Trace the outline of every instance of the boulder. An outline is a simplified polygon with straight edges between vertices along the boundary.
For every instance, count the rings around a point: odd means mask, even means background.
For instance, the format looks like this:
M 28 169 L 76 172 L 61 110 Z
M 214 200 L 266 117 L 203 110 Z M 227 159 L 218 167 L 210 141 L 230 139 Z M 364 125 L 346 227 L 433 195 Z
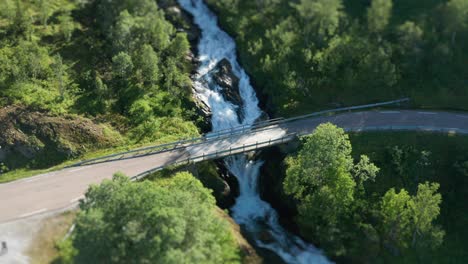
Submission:
M 221 87 L 221 92 L 225 98 L 227 100 L 240 107 L 241 107 L 243 103 L 240 95 L 239 88 L 239 78 L 233 73 L 231 63 L 226 59 L 222 59 L 215 67 L 212 72 L 212 77 L 214 82 Z
M 263 230 L 259 232 L 258 237 L 259 240 L 266 244 L 274 242 L 274 240 L 275 240 L 271 234 L 268 230 Z
M 212 126 L 211 121 L 212 113 L 210 108 L 204 101 L 200 99 L 195 95 L 196 93 L 195 89 L 193 89 L 192 95 L 193 102 L 196 106 L 194 108 L 197 114 L 197 115 L 202 117 L 202 119 L 198 120 L 196 124 L 200 128 L 203 133 L 206 133 L 212 130 Z

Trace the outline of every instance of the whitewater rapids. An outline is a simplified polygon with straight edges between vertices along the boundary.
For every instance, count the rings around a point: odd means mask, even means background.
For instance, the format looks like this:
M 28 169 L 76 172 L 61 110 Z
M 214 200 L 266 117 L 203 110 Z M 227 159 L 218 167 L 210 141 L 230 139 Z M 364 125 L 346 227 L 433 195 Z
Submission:
M 262 114 L 255 92 L 250 83 L 249 77 L 238 63 L 236 56 L 236 45 L 232 38 L 218 27 L 216 16 L 209 10 L 202 0 L 177 0 L 182 8 L 193 15 L 194 21 L 202 31 L 198 46 L 198 57 L 200 64 L 194 79 L 194 85 L 197 97 L 202 100 L 210 107 L 212 114 L 212 122 L 213 132 L 242 125 L 248 125 L 254 123 Z M 236 222 L 244 228 L 254 239 L 256 246 L 270 250 L 278 255 L 287 263 L 330 263 L 321 251 L 290 233 L 280 226 L 277 213 L 270 205 L 261 199 L 257 187 L 259 171 L 263 161 L 250 161 L 245 154 L 226 158 L 225 162 L 228 169 L 239 180 L 240 194 L 231 210 L 232 216 Z M 241 110 L 242 114 L 240 118 L 236 111 L 240 107 L 225 100 L 220 92 L 221 88 L 212 82 L 212 71 L 218 62 L 225 58 L 232 64 L 233 73 L 239 78 L 239 91 L 243 102 Z M 268 241 L 261 240 L 260 237 L 268 236 Z

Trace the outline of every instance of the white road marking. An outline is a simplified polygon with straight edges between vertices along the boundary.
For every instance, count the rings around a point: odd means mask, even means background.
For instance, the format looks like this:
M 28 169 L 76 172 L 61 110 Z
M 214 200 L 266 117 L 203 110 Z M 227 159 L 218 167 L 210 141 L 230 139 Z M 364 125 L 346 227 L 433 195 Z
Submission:
M 0 185 L 7 185 L 19 183 L 23 183 L 32 182 L 41 179 L 46 178 L 50 176 L 55 174 L 55 172 L 48 172 L 50 173 L 40 174 L 38 175 L 25 178 L 16 180 L 3 183 L 0 183 Z
M 32 182 L 36 181 L 40 179 L 39 177 L 36 177 L 32 178 L 24 180 L 24 182 L 29 183 L 27 182 Z
M 83 168 L 80 168 L 68 171 L 70 172 L 70 173 L 79 171 L 85 169 L 85 167 L 81 167 Z
M 385 114 L 398 114 L 401 112 L 399 111 L 380 111 L 380 113 Z
M 417 112 L 420 114 L 434 115 L 438 113 L 432 112 Z
M 30 216 L 41 213 L 47 211 L 47 208 L 44 208 L 42 209 L 28 213 L 20 215 L 20 218 L 22 218 Z
M 80 200 L 84 198 L 84 195 L 82 195 L 80 196 L 75 198 L 71 200 L 70 199 L 70 203 L 74 203 L 79 201 Z

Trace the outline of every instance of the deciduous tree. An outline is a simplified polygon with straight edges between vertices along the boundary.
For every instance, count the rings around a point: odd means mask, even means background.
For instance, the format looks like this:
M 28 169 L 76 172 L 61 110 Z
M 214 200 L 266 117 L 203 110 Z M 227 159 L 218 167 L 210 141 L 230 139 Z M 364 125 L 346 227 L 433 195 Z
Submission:
M 112 181 L 106 180 L 101 184 L 90 187 L 80 205 L 81 210 L 77 217 L 75 230 L 71 237 L 74 250 L 67 251 L 75 255 L 73 260 L 78 263 L 238 263 L 239 261 L 235 245 L 226 222 L 214 215 L 215 201 L 209 190 L 204 188 L 200 182 L 187 173 L 180 173 L 169 180 L 156 184 L 148 181 L 136 183 L 130 182 L 129 178 L 121 174 L 116 174 Z
M 300 0 L 298 4 L 293 4 L 303 21 L 303 25 L 306 32 L 306 40 L 310 39 L 311 35 L 317 35 L 321 41 L 322 40 L 334 35 L 340 23 L 340 19 L 343 15 L 342 11 L 343 5 L 341 0 Z
M 382 198 L 381 211 L 381 228 L 385 246 L 395 255 L 399 255 L 403 250 L 410 248 L 420 252 L 425 252 L 429 249 L 437 248 L 442 243 L 445 232 L 438 226 L 434 222 L 440 213 L 440 206 L 442 199 L 441 195 L 437 191 L 440 184 L 427 182 L 423 184 L 419 184 L 416 196 L 410 196 L 404 188 L 397 194 L 394 188 L 390 189 Z
M 371 32 L 378 33 L 382 32 L 387 26 L 390 20 L 393 6 L 392 0 L 372 0 L 371 5 L 367 11 L 367 15 L 368 27 Z
M 328 123 L 319 125 L 312 135 L 306 137 L 304 144 L 296 157 L 290 157 L 287 161 L 288 167 L 284 184 L 284 191 L 298 200 L 298 207 L 299 213 L 298 220 L 302 231 L 305 236 L 316 239 L 327 246 L 334 255 L 339 255 L 344 250 L 342 238 L 346 235 L 344 223 L 354 199 L 354 193 L 355 183 L 350 172 L 353 166 L 353 161 L 351 157 L 351 145 L 347 136 L 342 129 Z

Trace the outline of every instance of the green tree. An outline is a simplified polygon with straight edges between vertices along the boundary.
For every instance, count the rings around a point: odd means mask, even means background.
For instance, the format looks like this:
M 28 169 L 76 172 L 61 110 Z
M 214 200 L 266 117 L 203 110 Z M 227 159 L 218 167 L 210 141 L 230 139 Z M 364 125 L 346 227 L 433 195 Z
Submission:
M 69 13 L 65 13 L 67 14 L 63 14 L 58 17 L 60 30 L 65 40 L 68 42 L 70 41 L 74 30 L 75 30 L 75 24 L 73 21 L 73 19 Z
M 381 217 L 382 235 L 384 239 L 384 245 L 388 250 L 395 255 L 399 255 L 404 250 L 410 248 L 423 253 L 428 250 L 436 248 L 441 245 L 445 232 L 438 226 L 433 223 L 440 213 L 440 205 L 442 201 L 441 195 L 437 191 L 440 184 L 427 182 L 423 184 L 419 184 L 416 196 L 410 196 L 404 188 L 398 193 L 392 188 L 383 196 L 380 211 Z
M 75 255 L 73 259 L 77 263 L 238 263 L 239 259 L 233 239 L 226 222 L 214 214 L 215 201 L 209 190 L 204 188 L 200 182 L 187 173 L 179 173 L 170 179 L 156 184 L 148 181 L 136 183 L 130 182 L 129 178 L 121 174 L 116 174 L 112 181 L 106 180 L 98 186 L 91 186 L 86 193 L 85 198 L 80 204 L 80 211 L 77 217 L 75 230 L 71 237 L 74 250 L 69 250 L 65 244 L 63 250 Z
M 463 176 L 467 178 L 468 180 L 468 160 L 466 161 L 459 161 L 454 164 L 455 169 Z
M 345 227 L 344 223 L 354 199 L 354 193 L 355 183 L 350 172 L 353 166 L 351 155 L 351 145 L 347 136 L 342 129 L 328 123 L 318 126 L 314 133 L 306 137 L 305 142 L 297 156 L 288 158 L 287 162 L 288 166 L 284 183 L 284 191 L 298 200 L 298 221 L 302 232 L 306 237 L 317 239 L 322 243 L 335 255 L 340 255 L 344 249 L 342 240 L 345 235 Z
M 309 40 L 311 35 L 318 35 L 320 41 L 334 35 L 338 28 L 339 27 L 340 19 L 343 15 L 342 9 L 344 8 L 341 0 L 300 0 L 298 4 L 293 4 L 293 6 L 297 11 L 303 21 L 303 26 L 305 27 L 306 41 L 307 43 Z
M 440 214 L 440 205 L 442 201 L 442 196 L 438 193 L 439 185 L 438 183 L 430 183 L 426 182 L 418 185 L 418 190 L 416 196 L 412 197 L 412 198 L 408 205 L 411 212 L 412 225 L 411 246 L 417 248 L 425 249 L 427 248 L 434 249 L 441 245 L 445 232 L 440 227 L 435 225 L 434 222 Z
M 379 33 L 383 31 L 387 26 L 390 20 L 393 6 L 392 0 L 372 0 L 371 5 L 367 11 L 367 15 L 368 27 L 371 32 L 375 33 Z
M 53 8 L 51 4 L 52 4 L 50 0 L 39 0 L 38 2 L 39 14 L 40 20 L 44 27 L 45 25 L 46 27 L 49 18 L 53 13 Z
M 144 122 L 149 120 L 153 115 L 153 110 L 150 104 L 150 102 L 147 98 L 143 98 L 134 102 L 131 106 L 129 112 L 132 122 L 137 123 L 135 124 L 140 124 Z
M 403 49 L 405 51 L 412 52 L 414 53 L 419 51 L 421 47 L 423 40 L 423 30 L 417 25 L 411 21 L 407 21 L 401 25 L 397 28 L 397 32 L 399 44 Z
M 281 3 L 281 0 L 255 0 L 255 5 L 256 3 L 257 10 L 263 14 L 268 10 L 272 10 L 273 9 L 272 6 L 276 6 L 277 4 Z
M 159 68 L 160 60 L 157 53 L 153 49 L 150 45 L 146 44 L 141 47 L 138 53 L 138 59 L 135 63 L 138 78 L 140 83 L 143 84 L 143 89 L 147 92 L 155 90 L 156 86 L 159 82 L 161 76 Z
M 63 99 L 65 95 L 65 88 L 66 90 L 65 83 L 65 79 L 66 69 L 61 56 L 58 54 L 54 56 L 54 62 L 52 65 L 57 82 L 57 84 L 61 99 L 63 100 Z
M 444 10 L 444 17 L 446 29 L 451 35 L 452 44 L 455 44 L 457 32 L 468 29 L 468 0 L 451 0 L 446 3 Z
M 15 35 L 19 36 L 23 36 L 27 39 L 30 40 L 32 36 L 33 26 L 32 12 L 31 9 L 27 8 L 25 4 L 22 1 L 18 0 L 16 1 L 15 12 L 15 16 L 13 20 L 13 23 L 10 23 L 11 30 L 12 30 Z
M 366 155 L 361 155 L 358 163 L 354 165 L 353 170 L 353 174 L 358 184 L 362 184 L 364 182 L 368 180 L 375 181 L 375 179 L 377 175 L 380 170 L 377 166 L 374 165 Z
M 315 55 L 313 59 L 319 76 L 317 85 L 336 89 L 341 93 L 345 93 L 349 96 L 363 90 L 363 83 L 367 84 L 364 89 L 380 90 L 381 91 L 377 97 L 382 98 L 384 92 L 396 84 L 399 79 L 398 70 L 391 60 L 391 49 L 384 43 L 381 45 L 376 45 L 368 39 L 359 37 L 352 35 L 347 35 L 331 40 L 328 47 Z
M 386 192 L 382 199 L 381 208 L 380 210 L 384 245 L 392 254 L 396 255 L 400 253 L 400 250 L 408 247 L 408 242 L 410 235 L 410 220 L 411 214 L 407 206 L 407 205 L 411 198 L 407 191 L 403 189 L 398 193 L 396 193 L 394 188 L 392 188 Z
M 0 16 L 9 20 L 10 21 L 12 21 L 14 19 L 16 12 L 16 8 L 15 1 L 13 0 L 3 0 L 1 1 L 0 2 Z
M 129 78 L 131 75 L 134 67 L 131 56 L 124 52 L 120 52 L 112 58 L 112 66 L 113 72 L 115 75 L 117 77 L 125 79 Z
M 103 81 L 96 71 L 94 74 L 94 81 L 92 84 L 92 94 L 95 96 L 93 97 L 95 104 L 95 108 L 97 109 L 93 109 L 100 113 L 104 113 L 109 109 L 111 104 L 109 98 L 110 100 L 111 95 L 110 94 L 110 90 L 106 84 Z
M 120 13 L 118 17 L 115 25 L 113 28 L 111 38 L 112 36 L 112 43 L 114 52 L 128 52 L 132 50 L 135 42 L 133 34 L 134 29 L 136 22 L 134 18 L 126 9 Z

